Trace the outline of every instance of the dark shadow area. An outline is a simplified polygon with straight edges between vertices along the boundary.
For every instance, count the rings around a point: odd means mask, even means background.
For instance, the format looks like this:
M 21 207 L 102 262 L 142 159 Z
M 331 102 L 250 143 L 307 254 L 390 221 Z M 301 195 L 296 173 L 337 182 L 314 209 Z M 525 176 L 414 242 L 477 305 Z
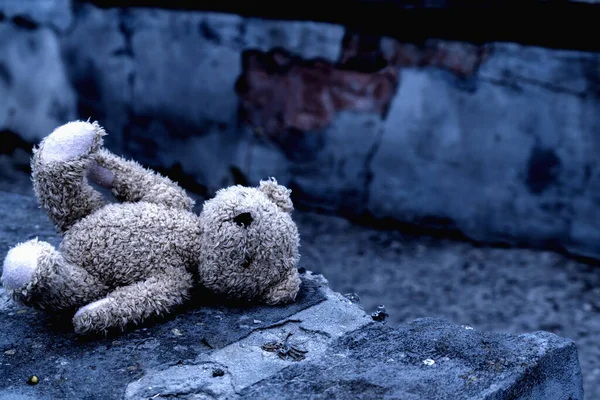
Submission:
M 27 152 L 31 152 L 33 145 L 23 139 L 16 133 L 12 131 L 8 130 L 2 130 L 0 133 L 0 155 L 9 155 L 13 154 L 16 150 L 20 149 Z
M 196 179 L 192 175 L 185 172 L 182 167 L 181 163 L 177 162 L 169 168 L 155 168 L 155 171 L 163 175 L 168 177 L 178 183 L 181 187 L 190 192 L 199 196 L 206 197 L 208 196 L 208 191 L 205 185 L 198 183 Z
M 39 316 L 36 325 L 43 326 L 46 334 L 63 335 L 74 338 L 78 341 L 89 343 L 110 339 L 115 339 L 144 328 L 153 331 L 163 324 L 172 323 L 177 319 L 188 318 L 207 321 L 206 323 L 194 328 L 199 336 L 204 336 L 205 342 L 211 343 L 211 348 L 221 347 L 238 340 L 250 333 L 247 329 L 241 329 L 238 325 L 239 320 L 243 315 L 251 313 L 256 315 L 256 320 L 275 322 L 321 302 L 325 300 L 325 296 L 317 283 L 310 280 L 303 279 L 296 300 L 292 303 L 288 304 L 269 306 L 255 301 L 246 301 L 227 298 L 211 293 L 200 287 L 195 287 L 187 301 L 168 314 L 150 316 L 141 324 L 128 326 L 123 330 L 113 328 L 101 333 L 92 333 L 74 337 L 73 326 L 71 319 L 76 310 L 61 313 L 55 312 L 51 313 L 40 310 L 30 310 Z M 214 317 L 213 313 L 227 315 L 227 318 Z M 300 269 L 301 276 L 305 273 L 306 269 Z M 221 334 L 226 331 L 231 333 Z
M 600 50 L 600 42 L 595 37 L 595 26 L 600 17 L 600 6 L 593 4 L 568 1 L 481 1 L 477 2 L 463 1 L 359 1 L 347 1 L 337 7 L 325 7 L 318 3 L 256 1 L 252 2 L 235 2 L 207 1 L 199 2 L 152 0 L 122 1 L 109 0 L 93 0 L 93 4 L 103 7 L 157 7 L 169 9 L 211 11 L 238 14 L 244 16 L 283 20 L 307 20 L 340 24 L 363 33 L 395 37 L 403 41 L 418 42 L 428 38 L 438 38 L 479 43 L 505 41 L 545 47 L 596 51 Z

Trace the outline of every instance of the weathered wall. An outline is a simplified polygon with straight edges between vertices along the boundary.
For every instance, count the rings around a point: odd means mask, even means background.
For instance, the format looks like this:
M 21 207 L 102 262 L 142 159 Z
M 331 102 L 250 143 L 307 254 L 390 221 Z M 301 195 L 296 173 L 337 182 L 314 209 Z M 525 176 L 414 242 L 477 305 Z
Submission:
M 77 117 L 98 119 L 110 132 L 106 145 L 174 177 L 191 190 L 210 196 L 216 189 L 236 182 L 253 184 L 270 175 L 293 188 L 296 204 L 315 206 L 350 216 L 393 220 L 461 232 L 474 239 L 558 246 L 583 255 L 600 256 L 600 171 L 596 155 L 600 149 L 600 54 L 590 52 L 561 50 L 497 42 L 480 45 L 434 39 L 417 44 L 356 34 L 334 24 L 265 20 L 218 13 L 147 8 L 102 8 L 89 4 L 72 5 L 66 0 L 46 3 L 46 8 L 18 9 L 13 1 L 0 1 L 0 107 L 0 127 L 3 153 L 34 143 L 64 121 Z M 23 141 L 4 140 L 17 134 Z

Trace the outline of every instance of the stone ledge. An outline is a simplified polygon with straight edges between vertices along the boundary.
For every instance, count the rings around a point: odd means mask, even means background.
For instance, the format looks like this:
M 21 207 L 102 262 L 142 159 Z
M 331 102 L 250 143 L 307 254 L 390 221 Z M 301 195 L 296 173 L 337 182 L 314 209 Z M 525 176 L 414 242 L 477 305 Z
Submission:
M 101 398 L 111 399 L 182 398 L 299 398 L 315 396 L 322 398 L 441 398 L 495 399 L 518 398 L 541 399 L 582 399 L 582 381 L 576 346 L 571 341 L 546 332 L 517 335 L 485 333 L 437 319 L 423 318 L 394 328 L 372 320 L 356 302 L 331 290 L 322 276 L 303 271 L 303 284 L 297 302 L 285 307 L 227 307 L 202 300 L 169 318 L 109 338 L 83 338 L 75 335 L 68 321 L 57 321 L 42 313 L 16 306 L 0 288 L 0 393 L 0 399 Z M 4 256 L 9 246 L 35 236 L 57 244 L 58 238 L 33 198 L 0 192 L 4 206 L 0 208 L 0 255 Z M 33 387 L 25 383 L 32 374 L 38 376 L 40 382 Z M 296 347 L 296 353 L 289 353 L 290 346 Z
M 222 399 L 243 398 L 286 399 L 316 396 L 320 398 L 371 398 L 375 397 L 456 399 L 499 399 L 518 398 L 541 399 L 583 399 L 582 381 L 575 343 L 546 332 L 515 335 L 478 332 L 469 327 L 454 325 L 441 319 L 425 318 L 392 328 L 380 322 L 375 322 L 356 304 L 329 289 L 325 279 L 307 272 L 303 276 L 303 294 L 296 305 L 278 308 L 256 307 L 244 311 L 216 306 L 187 311 L 166 322 L 144 327 L 117 337 L 93 340 L 76 337 L 64 327 L 60 329 L 43 315 L 10 305 L 2 293 L 1 347 L 3 360 L 0 372 L 5 379 L 0 385 L 0 398 L 85 398 L 91 394 L 105 398 L 148 399 L 176 397 Z M 38 376 L 41 382 L 35 387 L 28 387 L 25 382 L 31 374 Z M 295 360 L 287 353 L 290 345 L 299 350 L 299 359 Z M 111 385 L 97 385 L 99 379 Z
M 316 394 L 326 398 L 467 399 L 582 399 L 581 376 L 574 343 L 546 332 L 517 335 L 478 332 L 467 326 L 459 326 L 440 319 L 422 318 L 394 328 L 379 324 L 372 324 L 342 337 L 330 346 L 325 354 L 317 360 L 295 364 L 241 392 L 241 398 L 295 398 L 294 393 L 305 395 Z

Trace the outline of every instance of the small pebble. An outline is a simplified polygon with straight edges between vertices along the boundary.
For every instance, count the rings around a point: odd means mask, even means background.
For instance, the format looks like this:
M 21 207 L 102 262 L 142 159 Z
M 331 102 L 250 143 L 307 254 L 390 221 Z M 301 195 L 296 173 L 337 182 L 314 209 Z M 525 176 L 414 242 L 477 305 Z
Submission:
M 224 376 L 225 372 L 222 369 L 218 368 L 217 369 L 213 369 L 212 374 L 213 377 L 219 377 Z
M 173 330 L 172 328 L 172 333 L 177 336 L 182 336 L 182 334 L 180 330 L 176 328 L 174 328 Z
M 355 303 L 360 304 L 360 298 L 358 294 L 354 293 L 347 293 L 343 295 L 352 303 Z
M 376 321 L 383 321 L 389 316 L 384 305 L 379 305 L 376 311 L 371 314 L 372 319 Z
M 39 382 L 39 378 L 37 376 L 33 375 L 32 376 L 31 375 L 27 381 L 27 384 L 31 385 L 35 385 Z

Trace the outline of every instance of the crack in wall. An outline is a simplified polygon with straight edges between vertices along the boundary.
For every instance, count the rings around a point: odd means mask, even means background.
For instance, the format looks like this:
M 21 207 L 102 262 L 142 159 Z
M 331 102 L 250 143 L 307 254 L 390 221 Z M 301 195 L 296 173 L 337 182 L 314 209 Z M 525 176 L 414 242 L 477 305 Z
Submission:
M 134 34 L 133 29 L 131 26 L 131 13 L 128 9 L 120 8 L 118 14 L 119 22 L 118 27 L 119 31 L 123 37 L 124 43 L 124 48 L 120 51 L 118 55 L 130 59 L 132 66 L 126 77 L 126 86 L 128 101 L 124 104 L 127 121 L 123 128 L 123 137 L 122 146 L 125 151 L 127 148 L 127 143 L 129 143 L 131 139 L 131 132 L 135 124 L 134 100 L 134 95 L 136 79 L 136 74 L 135 55 L 133 47 L 132 38 Z
M 383 138 L 385 134 L 385 127 L 380 127 L 377 132 L 375 141 L 370 148 L 365 158 L 364 165 L 364 174 L 365 174 L 363 186 L 363 197 L 361 201 L 363 210 L 368 210 L 370 197 L 370 190 L 373 179 L 374 174 L 372 166 L 375 157 L 383 141 Z
M 10 23 L 19 28 L 26 30 L 35 30 L 39 29 L 42 25 L 25 15 L 18 14 L 12 15 L 14 16 L 7 17 L 4 13 L 0 12 L 0 22 Z
M 558 85 L 552 83 L 539 80 L 522 76 L 514 75 L 509 78 L 499 78 L 482 74 L 478 75 L 481 81 L 489 83 L 496 86 L 506 87 L 516 91 L 521 91 L 523 90 L 520 85 L 525 85 L 534 86 L 549 91 L 553 93 L 562 94 L 573 96 L 583 99 L 589 96 L 590 93 Z

